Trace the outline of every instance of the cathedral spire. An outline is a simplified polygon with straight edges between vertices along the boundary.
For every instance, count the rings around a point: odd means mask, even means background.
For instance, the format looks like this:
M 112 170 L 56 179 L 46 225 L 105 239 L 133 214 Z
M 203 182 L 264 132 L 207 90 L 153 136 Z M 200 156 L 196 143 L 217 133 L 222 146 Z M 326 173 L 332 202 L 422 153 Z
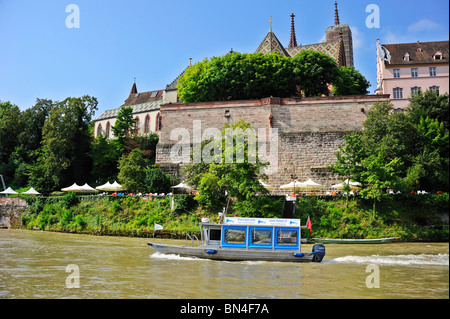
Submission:
M 134 81 L 130 94 L 134 94 L 138 93 L 136 85 L 136 78 L 134 78 Z
M 336 0 L 335 3 L 335 25 L 339 25 L 340 23 L 339 18 L 338 7 L 337 9 L 338 4 Z
M 346 60 L 344 43 L 343 38 L 343 33 L 341 29 L 339 32 L 338 52 L 337 60 L 339 67 L 346 66 Z
M 290 48 L 297 47 L 297 44 L 295 32 L 294 18 L 295 16 L 293 12 L 290 17 L 291 17 L 291 32 L 289 45 L 288 47 Z

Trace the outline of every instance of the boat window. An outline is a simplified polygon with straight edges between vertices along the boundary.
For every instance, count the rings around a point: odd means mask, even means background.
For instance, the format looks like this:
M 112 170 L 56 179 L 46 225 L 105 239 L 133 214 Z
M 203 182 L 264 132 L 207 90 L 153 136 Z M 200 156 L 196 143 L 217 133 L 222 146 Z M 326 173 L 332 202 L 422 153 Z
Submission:
M 244 228 L 237 228 L 239 229 L 233 228 L 226 228 L 225 231 L 224 238 L 224 242 L 230 244 L 245 244 L 245 234 L 246 232 Z
M 251 232 L 251 244 L 258 245 L 271 245 L 272 240 L 272 231 L 269 229 L 252 229 Z
M 277 230 L 277 245 L 297 245 L 297 239 L 298 237 L 297 230 L 278 229 L 280 230 Z
M 221 230 L 219 229 L 210 229 L 209 232 L 209 240 L 220 241 L 221 237 Z

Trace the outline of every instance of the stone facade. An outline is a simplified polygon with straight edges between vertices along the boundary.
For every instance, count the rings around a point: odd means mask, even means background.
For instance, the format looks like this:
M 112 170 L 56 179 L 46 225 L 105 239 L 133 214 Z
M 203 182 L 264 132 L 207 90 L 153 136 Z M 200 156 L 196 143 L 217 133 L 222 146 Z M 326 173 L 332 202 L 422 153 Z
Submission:
M 23 198 L 11 197 L 2 197 L 0 200 L 0 227 L 16 228 L 21 226 L 21 218 L 23 211 L 27 208 L 27 204 Z
M 277 169 L 269 174 L 269 184 L 278 190 L 280 185 L 291 182 L 291 174 L 295 174 L 298 181 L 304 181 L 310 178 L 319 183 L 328 186 L 341 181 L 339 177 L 333 175 L 326 167 L 335 162 L 335 154 L 338 150 L 338 146 L 344 144 L 344 135 L 362 129 L 362 124 L 367 116 L 367 110 L 377 101 L 387 101 L 389 96 L 381 95 L 366 95 L 368 96 L 323 97 L 296 99 L 266 98 L 258 100 L 209 102 L 185 104 L 181 103 L 164 104 L 160 106 L 162 121 L 160 136 L 160 140 L 157 146 L 156 162 L 165 167 L 176 166 L 178 172 L 183 164 L 175 163 L 170 151 L 176 146 L 181 149 L 180 144 L 186 144 L 178 133 L 185 132 L 191 147 L 193 143 L 195 134 L 201 133 L 203 140 L 212 137 L 214 132 L 220 130 L 226 122 L 234 122 L 242 118 L 251 124 L 255 130 L 265 129 L 267 141 L 269 143 L 270 128 L 277 129 L 278 133 L 278 152 L 271 162 Z M 267 153 L 270 153 L 270 145 L 267 145 Z

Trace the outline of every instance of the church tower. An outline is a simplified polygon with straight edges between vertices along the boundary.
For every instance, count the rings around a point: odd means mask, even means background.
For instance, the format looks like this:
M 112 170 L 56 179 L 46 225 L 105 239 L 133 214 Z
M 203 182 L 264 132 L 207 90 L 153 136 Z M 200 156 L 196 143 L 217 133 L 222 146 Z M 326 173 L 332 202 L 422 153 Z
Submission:
M 352 33 L 350 27 L 346 24 L 340 24 L 339 14 L 338 9 L 338 4 L 335 0 L 335 14 L 334 25 L 327 28 L 326 33 L 326 42 L 337 41 L 342 40 L 344 46 L 345 52 L 346 66 L 354 66 L 353 52 L 353 48 Z

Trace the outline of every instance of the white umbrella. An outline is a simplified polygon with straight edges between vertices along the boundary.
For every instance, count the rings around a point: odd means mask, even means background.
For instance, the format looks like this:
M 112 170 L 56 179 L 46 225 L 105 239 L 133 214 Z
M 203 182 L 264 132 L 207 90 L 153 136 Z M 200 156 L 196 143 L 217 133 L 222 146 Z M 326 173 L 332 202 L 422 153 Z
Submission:
M 357 182 L 353 182 L 348 179 L 347 179 L 343 182 L 338 184 L 332 185 L 332 188 L 344 189 L 346 183 L 347 184 L 351 187 L 349 188 L 359 188 L 361 187 L 361 183 Z
M 111 184 L 111 186 L 110 190 L 113 191 L 118 191 L 125 190 L 125 188 L 121 186 L 121 185 L 116 182 L 118 181 L 113 181 L 115 182 Z
M 299 182 L 295 180 L 293 182 L 283 185 L 280 186 L 281 189 L 290 189 L 299 188 L 304 184 L 300 182 Z
M 100 186 L 98 186 L 95 188 L 99 190 L 108 191 L 110 189 L 112 184 L 108 181 L 108 182 Z
M 265 183 L 265 182 L 260 179 L 259 182 L 262 186 L 269 190 L 273 189 L 273 188 L 272 186 Z
M 62 191 L 69 192 L 76 192 L 83 193 L 96 192 L 96 190 L 87 184 L 87 183 L 82 186 L 80 186 L 75 183 L 69 187 L 63 188 L 62 187 Z
M 310 189 L 316 189 L 324 187 L 324 186 L 315 182 L 310 179 L 309 179 L 306 181 L 301 183 L 302 185 L 301 184 L 300 188 L 309 190 Z
M 183 181 L 184 182 L 182 182 L 179 184 L 174 186 L 174 188 L 181 188 L 185 189 L 189 189 L 193 188 L 191 187 Z
M 316 188 L 320 188 L 324 187 L 324 186 L 315 182 L 310 179 L 309 179 L 306 181 L 301 183 L 301 188 L 308 189 Z
M 97 190 L 93 188 L 86 183 L 82 186 L 81 187 L 81 192 L 97 192 Z
M 22 194 L 29 195 L 40 195 L 40 193 L 36 191 L 32 186 L 28 191 L 22 193 Z
M 81 186 L 77 185 L 75 182 L 74 184 L 68 187 L 60 189 L 63 191 L 68 192 L 79 192 L 81 190 Z
M 10 187 L 7 188 L 7 189 L 1 192 L 0 193 L 0 194 L 13 195 L 19 194 Z

